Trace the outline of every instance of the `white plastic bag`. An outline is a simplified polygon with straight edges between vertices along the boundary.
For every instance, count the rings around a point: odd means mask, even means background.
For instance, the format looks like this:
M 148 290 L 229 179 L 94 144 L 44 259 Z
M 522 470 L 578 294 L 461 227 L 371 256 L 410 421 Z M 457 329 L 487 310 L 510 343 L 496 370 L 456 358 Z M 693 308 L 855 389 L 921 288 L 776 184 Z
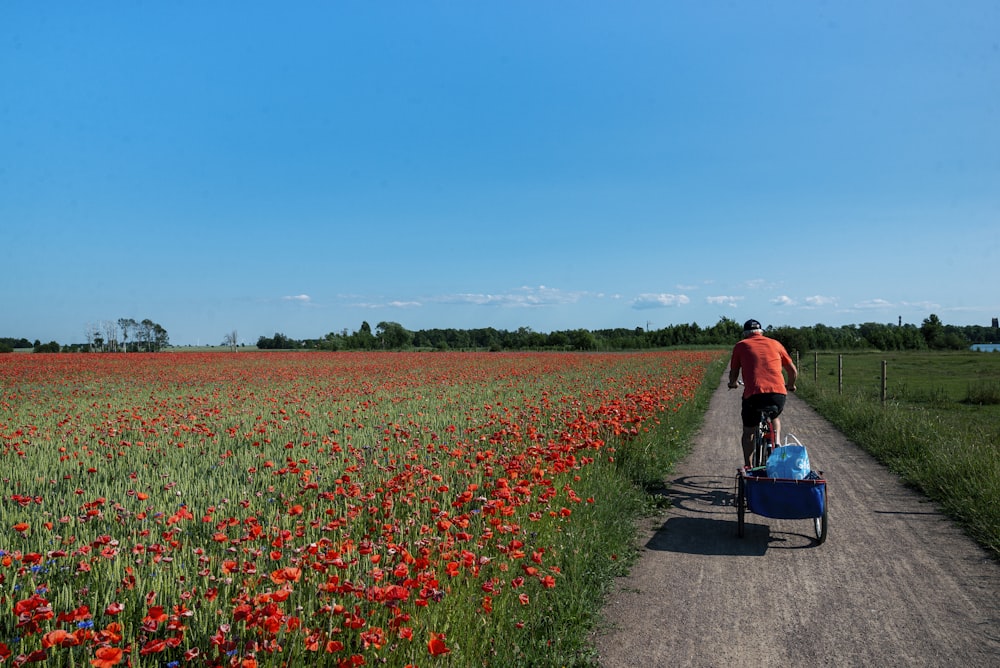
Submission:
M 800 444 L 790 444 L 775 448 L 766 463 L 767 476 L 771 478 L 777 478 L 801 480 L 807 477 L 811 469 L 808 454 L 806 448 Z

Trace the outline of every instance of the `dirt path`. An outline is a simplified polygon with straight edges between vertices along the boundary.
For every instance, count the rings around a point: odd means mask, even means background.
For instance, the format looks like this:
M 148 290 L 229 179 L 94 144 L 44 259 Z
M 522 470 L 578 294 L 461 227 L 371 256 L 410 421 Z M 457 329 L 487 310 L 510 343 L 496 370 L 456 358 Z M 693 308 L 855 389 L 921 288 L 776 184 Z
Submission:
M 628 578 L 623 578 L 604 611 L 608 626 L 595 639 L 602 667 L 715 666 L 730 668 L 741 666 L 1000 666 L 1000 567 L 928 502 L 905 487 L 798 398 L 790 395 L 783 419 L 783 432 L 795 434 L 808 449 L 812 465 L 828 478 L 829 535 L 825 544 L 816 546 L 811 520 L 774 520 L 748 514 L 745 538 L 736 537 L 736 511 L 733 505 L 734 475 L 741 461 L 738 443 L 739 399 L 720 382 L 692 451 L 669 482 L 672 507 L 643 527 L 641 557 Z

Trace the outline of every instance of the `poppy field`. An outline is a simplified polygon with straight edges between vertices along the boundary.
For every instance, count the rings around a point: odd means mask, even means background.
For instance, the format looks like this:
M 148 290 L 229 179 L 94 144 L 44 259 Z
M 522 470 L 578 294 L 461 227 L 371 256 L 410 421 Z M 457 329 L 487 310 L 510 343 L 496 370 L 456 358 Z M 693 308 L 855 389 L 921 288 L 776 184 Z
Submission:
M 619 462 L 637 442 L 646 448 L 694 398 L 707 367 L 721 358 L 718 352 L 672 351 L 640 354 L 478 353 L 213 353 L 0 355 L 0 665 L 111 666 L 439 666 L 506 665 L 560 651 L 566 626 L 597 613 L 583 583 L 617 556 L 602 536 L 625 492 Z

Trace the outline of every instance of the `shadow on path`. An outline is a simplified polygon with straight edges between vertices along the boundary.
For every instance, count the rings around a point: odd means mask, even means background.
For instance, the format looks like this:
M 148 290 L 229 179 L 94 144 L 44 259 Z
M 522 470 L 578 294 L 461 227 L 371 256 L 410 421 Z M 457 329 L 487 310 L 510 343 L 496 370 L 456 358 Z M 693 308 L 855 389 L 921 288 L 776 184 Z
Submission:
M 762 556 L 768 548 L 768 528 L 764 525 L 746 525 L 746 536 L 741 540 L 737 535 L 737 523 L 735 519 L 730 520 L 693 517 L 671 517 L 657 530 L 646 544 L 646 548 L 652 550 L 704 555 L 755 556 Z
M 730 514 L 735 520 L 735 503 L 736 482 L 735 473 L 732 477 L 712 476 L 683 476 L 669 482 L 665 496 L 674 507 L 690 513 Z
M 737 536 L 737 515 L 735 505 L 735 477 L 690 475 L 678 478 L 670 482 L 664 496 L 670 503 L 673 510 L 671 515 L 646 543 L 646 548 L 652 550 L 704 555 L 761 556 L 769 549 L 799 549 L 816 546 L 811 524 L 801 520 L 801 531 L 774 531 L 767 522 L 774 521 L 748 513 L 745 517 L 744 538 Z

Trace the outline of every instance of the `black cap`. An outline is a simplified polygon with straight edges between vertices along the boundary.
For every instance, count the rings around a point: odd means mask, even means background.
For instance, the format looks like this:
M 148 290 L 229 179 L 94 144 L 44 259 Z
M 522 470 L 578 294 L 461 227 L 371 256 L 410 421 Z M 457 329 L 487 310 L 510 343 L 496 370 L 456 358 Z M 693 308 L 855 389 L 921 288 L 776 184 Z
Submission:
M 744 331 L 747 332 L 754 330 L 761 330 L 763 329 L 760 323 L 757 320 L 751 319 L 746 321 L 743 327 Z

